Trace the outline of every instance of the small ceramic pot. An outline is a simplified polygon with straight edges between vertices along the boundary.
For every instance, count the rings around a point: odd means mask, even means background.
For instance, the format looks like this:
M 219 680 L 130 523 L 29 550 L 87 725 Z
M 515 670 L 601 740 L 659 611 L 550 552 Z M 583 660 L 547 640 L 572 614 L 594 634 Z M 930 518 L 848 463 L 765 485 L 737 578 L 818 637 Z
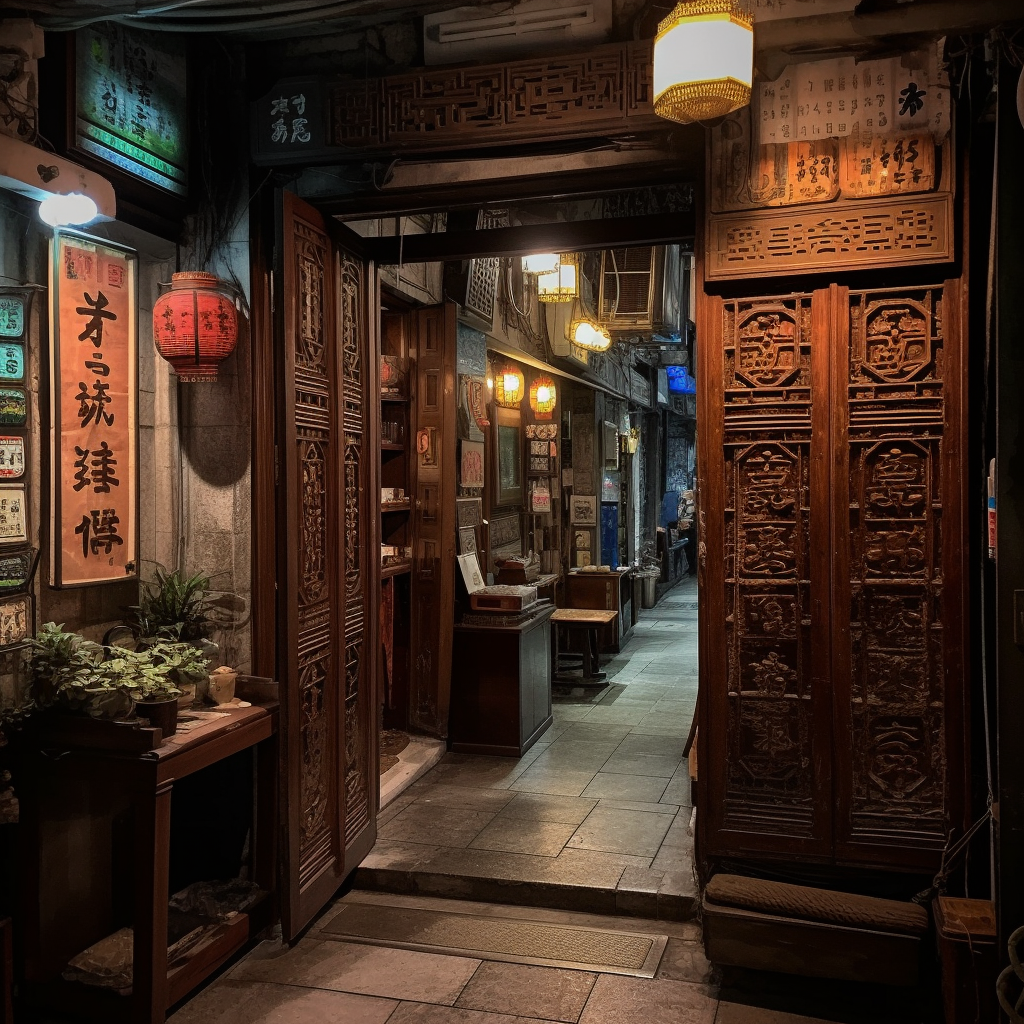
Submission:
M 218 705 L 227 703 L 233 700 L 237 675 L 237 672 L 216 672 L 209 675 L 209 700 Z
M 148 719 L 152 726 L 160 728 L 163 739 L 175 734 L 178 711 L 178 698 L 172 697 L 165 700 L 157 701 L 136 701 L 136 713 L 140 716 Z

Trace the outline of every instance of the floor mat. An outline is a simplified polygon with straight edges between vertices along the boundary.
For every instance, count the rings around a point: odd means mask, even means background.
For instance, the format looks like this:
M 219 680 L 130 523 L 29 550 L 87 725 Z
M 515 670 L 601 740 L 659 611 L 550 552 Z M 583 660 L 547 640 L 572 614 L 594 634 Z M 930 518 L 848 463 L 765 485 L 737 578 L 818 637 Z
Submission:
M 487 917 L 371 904 L 348 903 L 320 930 L 321 937 L 493 960 L 653 978 L 667 943 L 667 936 L 553 924 L 491 916 Z

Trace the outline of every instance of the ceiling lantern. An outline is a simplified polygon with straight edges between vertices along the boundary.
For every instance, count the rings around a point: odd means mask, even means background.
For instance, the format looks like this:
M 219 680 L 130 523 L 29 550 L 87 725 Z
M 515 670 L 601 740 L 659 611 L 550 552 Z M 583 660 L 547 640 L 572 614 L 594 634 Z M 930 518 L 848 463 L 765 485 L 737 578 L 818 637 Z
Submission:
M 604 328 L 586 319 L 581 319 L 573 322 L 570 328 L 570 339 L 573 344 L 588 351 L 601 352 L 607 351 L 612 344 L 609 332 Z
M 539 274 L 537 278 L 537 292 L 539 301 L 555 303 L 572 301 L 578 295 L 577 261 L 574 255 L 562 254 L 558 259 L 558 263 L 554 270 Z
M 235 348 L 238 332 L 237 314 L 233 298 L 215 275 L 203 272 L 181 272 L 172 275 L 171 289 L 157 300 L 153 309 L 153 330 L 156 347 L 160 353 L 173 367 L 179 379 L 184 382 L 211 382 L 217 380 L 219 365 Z
M 654 46 L 654 108 L 657 115 L 682 123 L 712 120 L 750 103 L 753 69 L 753 18 L 737 0 L 681 0 L 669 16 L 660 23 Z
M 508 408 L 519 407 L 525 394 L 525 381 L 523 373 L 512 363 L 494 372 L 494 385 L 493 392 L 495 401 L 501 406 Z
M 530 388 L 529 400 L 530 406 L 537 420 L 547 420 L 552 418 L 557 403 L 557 394 L 555 382 L 550 377 L 542 376 L 534 379 Z
M 522 256 L 522 270 L 524 274 L 535 274 L 550 273 L 556 271 L 560 262 L 560 256 L 555 253 L 541 253 Z

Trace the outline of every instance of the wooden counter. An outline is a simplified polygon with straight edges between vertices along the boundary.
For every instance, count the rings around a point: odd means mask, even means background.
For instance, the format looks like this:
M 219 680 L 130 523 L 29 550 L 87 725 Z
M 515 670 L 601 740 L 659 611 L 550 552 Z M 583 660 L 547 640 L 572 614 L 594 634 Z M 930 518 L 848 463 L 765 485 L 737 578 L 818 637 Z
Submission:
M 551 618 L 554 606 L 546 606 L 527 622 L 517 626 L 495 626 L 456 624 L 454 628 L 450 722 L 450 746 L 453 751 L 519 757 L 532 746 L 552 722 L 551 701 Z
M 618 613 L 617 625 L 610 626 L 603 630 L 599 638 L 601 649 L 609 649 L 618 653 L 632 636 L 635 619 L 632 595 L 632 569 L 627 568 L 606 573 L 571 571 L 566 578 L 566 605 L 570 608 L 585 608 L 611 610 Z

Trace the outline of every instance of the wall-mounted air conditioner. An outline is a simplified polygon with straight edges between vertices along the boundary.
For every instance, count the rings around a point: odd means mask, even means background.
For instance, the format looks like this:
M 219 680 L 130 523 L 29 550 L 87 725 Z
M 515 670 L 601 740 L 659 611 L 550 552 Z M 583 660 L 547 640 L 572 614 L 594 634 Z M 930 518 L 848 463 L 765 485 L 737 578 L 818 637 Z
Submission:
M 663 246 L 636 246 L 602 251 L 598 304 L 599 320 L 614 335 L 652 335 L 652 340 L 664 343 L 676 343 L 682 340 L 683 326 L 687 297 L 687 285 L 684 260 L 677 245 Z
M 424 58 L 427 65 L 450 64 L 471 60 L 479 61 L 545 53 L 561 53 L 577 44 L 593 44 L 609 40 L 612 27 L 612 0 L 585 0 L 581 2 L 559 4 L 550 0 L 528 0 L 512 6 L 496 4 L 460 8 L 424 15 Z

